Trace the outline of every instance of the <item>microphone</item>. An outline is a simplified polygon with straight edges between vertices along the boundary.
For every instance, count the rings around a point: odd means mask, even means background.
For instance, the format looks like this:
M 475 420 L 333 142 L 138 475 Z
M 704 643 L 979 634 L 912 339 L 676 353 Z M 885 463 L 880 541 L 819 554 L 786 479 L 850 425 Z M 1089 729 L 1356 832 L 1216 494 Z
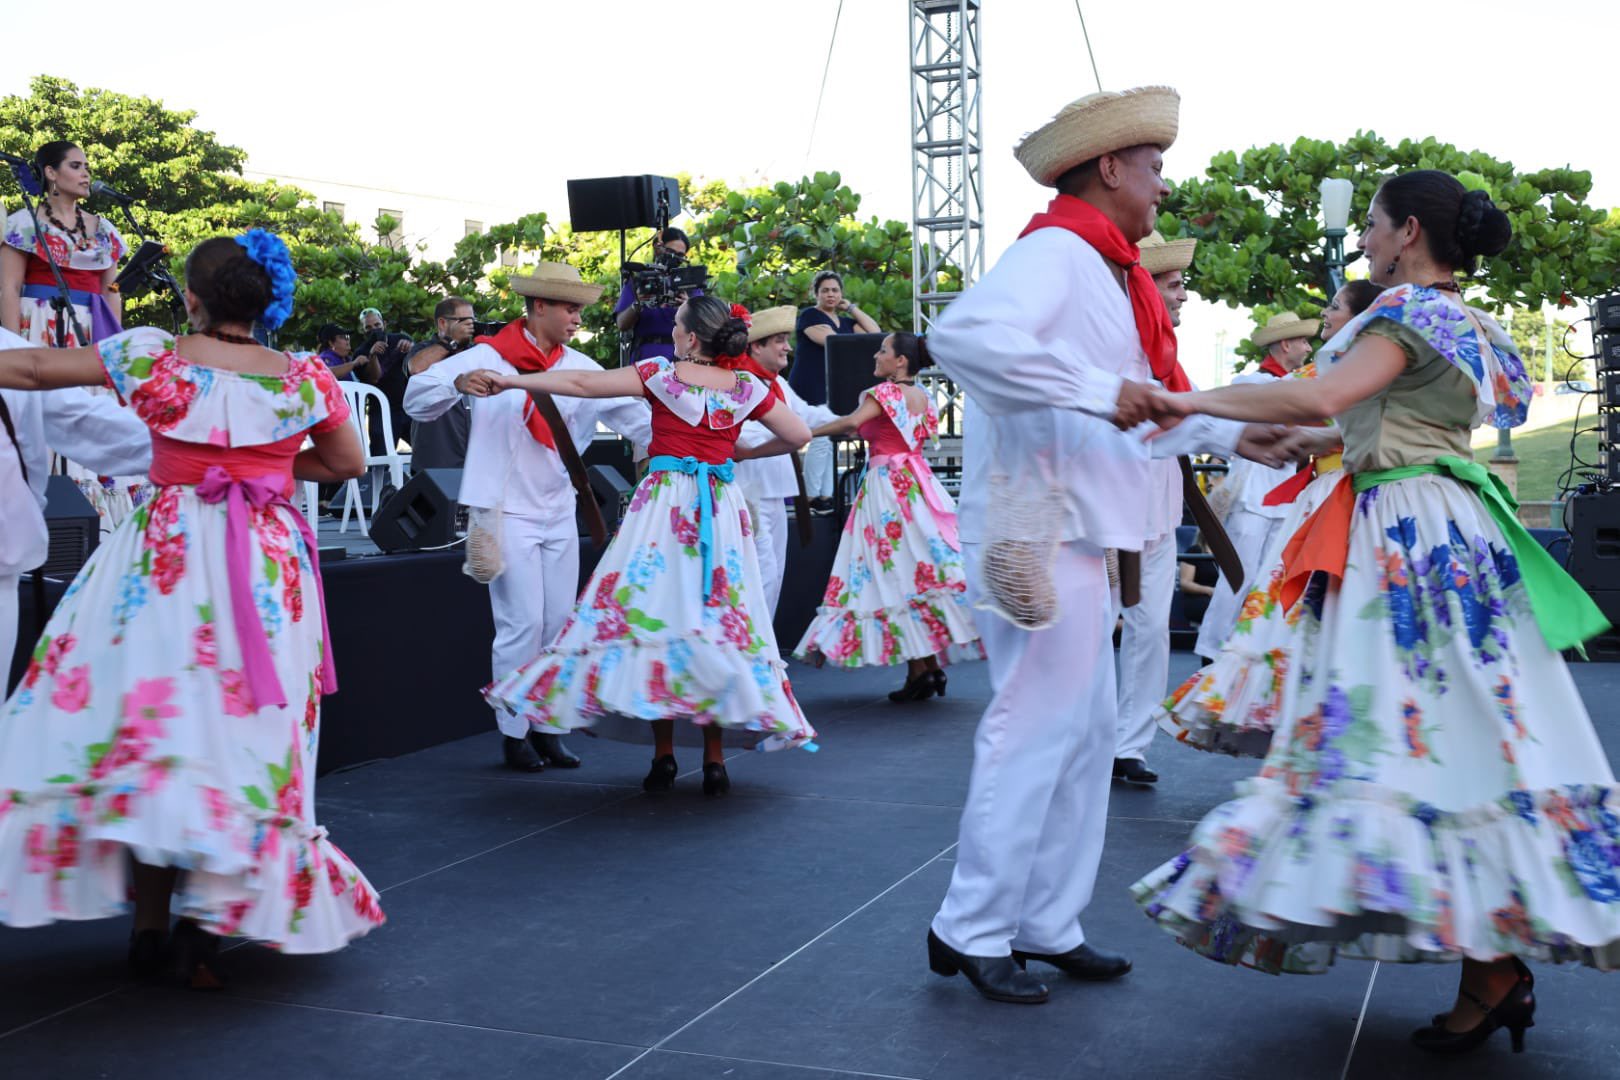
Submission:
M 92 197 L 99 196 L 108 198 L 127 207 L 134 201 L 133 197 L 125 195 L 103 182 L 98 180 L 91 183 L 90 193 Z

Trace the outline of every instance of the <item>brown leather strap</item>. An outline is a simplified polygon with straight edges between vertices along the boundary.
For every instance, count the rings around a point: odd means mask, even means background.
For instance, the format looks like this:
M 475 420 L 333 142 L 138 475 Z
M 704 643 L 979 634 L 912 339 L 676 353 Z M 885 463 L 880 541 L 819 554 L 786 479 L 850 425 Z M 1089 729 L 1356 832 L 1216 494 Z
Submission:
M 1241 561 L 1223 526 L 1198 486 L 1189 457 L 1182 456 L 1177 459 L 1182 472 L 1184 501 L 1194 520 L 1221 573 L 1235 592 L 1242 588 L 1244 576 Z
M 801 459 L 797 452 L 793 452 L 788 455 L 794 471 L 798 494 L 794 501 L 794 511 L 801 547 L 808 547 L 812 543 L 813 535 L 809 503 Z
M 1120 550 L 1116 553 L 1119 576 L 1119 589 L 1121 608 L 1135 607 L 1141 601 L 1141 552 Z
M 0 396 L 0 421 L 18 456 L 19 466 L 25 484 L 29 483 L 28 472 L 24 453 L 16 434 L 10 410 L 3 396 Z M 801 477 L 801 492 L 803 491 L 802 476 Z
M 607 538 L 606 525 L 589 484 L 587 473 L 570 433 L 552 397 L 548 394 L 536 392 L 531 394 L 538 411 L 552 433 L 556 448 L 576 493 L 576 501 L 586 517 L 586 523 L 593 541 L 599 548 L 605 545 Z

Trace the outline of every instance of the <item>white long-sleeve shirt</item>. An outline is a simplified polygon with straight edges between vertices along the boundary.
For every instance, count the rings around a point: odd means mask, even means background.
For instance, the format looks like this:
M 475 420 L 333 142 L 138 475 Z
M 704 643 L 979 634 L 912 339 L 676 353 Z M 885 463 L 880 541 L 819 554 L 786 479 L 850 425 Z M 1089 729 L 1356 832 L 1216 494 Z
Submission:
M 50 457 L 52 450 L 102 475 L 135 475 L 147 473 L 151 464 L 151 436 L 146 425 L 112 396 L 94 394 L 80 387 L 47 391 L 0 390 L 13 422 L 22 457 L 0 430 L 0 575 L 20 574 L 41 564 L 46 556 L 45 506 Z M 0 328 L 0 349 L 30 347 L 29 341 Z M 21 471 L 25 464 L 28 480 L 24 486 Z
M 1223 455 L 1229 457 L 1229 470 L 1222 484 L 1231 486 L 1229 503 L 1230 511 L 1242 510 L 1259 516 L 1280 519 L 1288 514 L 1290 505 L 1265 506 L 1264 500 L 1271 490 L 1294 475 L 1297 467 L 1290 465 L 1273 467 L 1234 455 Z M 1231 380 L 1232 385 L 1245 384 L 1267 385 L 1275 381 L 1277 376 L 1265 372 L 1253 371 L 1238 376 Z
M 964 472 L 958 511 L 963 541 L 987 541 L 991 470 L 1004 471 L 1015 485 L 1054 484 L 1063 502 L 1056 531 L 1058 540 L 1083 539 L 1099 547 L 1135 550 L 1173 529 L 1180 518 L 1179 480 L 1172 500 L 1169 468 L 1150 466 L 1150 458 L 1199 448 L 1228 453 L 1243 425 L 1194 417 L 1153 443 L 1118 431 L 1110 422 L 1123 380 L 1152 382 L 1151 368 L 1141 346 L 1129 299 L 1103 257 L 1077 234 L 1049 227 L 1015 241 L 987 276 L 950 305 L 929 336 L 930 351 L 939 365 L 968 395 L 962 423 Z
M 782 454 L 764 458 L 745 459 L 736 463 L 738 481 L 756 498 L 770 499 L 795 497 L 798 493 L 798 487 L 789 454 Z M 786 405 L 812 428 L 836 420 L 838 415 L 824 405 L 810 405 L 782 378 L 776 382 L 784 392 Z M 759 421 L 749 421 L 744 424 L 736 445 L 745 448 L 761 445 L 775 436 Z
M 510 390 L 490 397 L 473 399 L 471 428 L 458 501 L 465 505 L 482 508 L 500 507 L 509 515 L 552 521 L 572 518 L 575 512 L 574 491 L 559 453 L 533 439 L 523 420 L 527 392 Z M 416 420 L 435 420 L 456 405 L 462 397 L 453 384 L 458 376 L 481 368 L 514 375 L 519 373 L 489 344 L 479 344 L 410 378 L 404 399 L 405 411 Z M 651 439 L 651 411 L 645 399 L 628 397 L 593 399 L 558 396 L 553 400 L 581 455 L 589 445 L 599 422 L 631 440 L 638 447 L 645 447 Z M 567 347 L 553 370 L 602 370 L 591 359 Z

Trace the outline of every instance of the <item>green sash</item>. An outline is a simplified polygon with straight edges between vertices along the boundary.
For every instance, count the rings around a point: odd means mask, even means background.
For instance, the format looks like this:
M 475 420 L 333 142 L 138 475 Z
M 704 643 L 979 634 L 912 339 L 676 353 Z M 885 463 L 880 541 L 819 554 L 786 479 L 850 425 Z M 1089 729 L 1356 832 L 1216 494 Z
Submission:
M 1610 629 L 1611 625 L 1588 594 L 1532 536 L 1516 517 L 1518 503 L 1501 479 L 1479 463 L 1445 455 L 1432 464 L 1353 474 L 1354 490 L 1359 493 L 1384 483 L 1425 475 L 1446 475 L 1476 490 L 1493 520 L 1497 523 L 1517 563 L 1538 628 L 1551 649 L 1579 648 L 1583 642 Z

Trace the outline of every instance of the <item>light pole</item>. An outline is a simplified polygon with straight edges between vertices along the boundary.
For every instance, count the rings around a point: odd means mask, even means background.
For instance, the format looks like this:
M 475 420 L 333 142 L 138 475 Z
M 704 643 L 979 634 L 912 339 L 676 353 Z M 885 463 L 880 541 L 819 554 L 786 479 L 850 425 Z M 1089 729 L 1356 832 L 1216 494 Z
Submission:
M 1343 286 L 1346 261 L 1344 246 L 1354 186 L 1350 180 L 1342 178 L 1326 178 L 1321 181 L 1319 188 L 1324 227 L 1324 251 L 1328 282 L 1328 294 L 1330 298 Z

